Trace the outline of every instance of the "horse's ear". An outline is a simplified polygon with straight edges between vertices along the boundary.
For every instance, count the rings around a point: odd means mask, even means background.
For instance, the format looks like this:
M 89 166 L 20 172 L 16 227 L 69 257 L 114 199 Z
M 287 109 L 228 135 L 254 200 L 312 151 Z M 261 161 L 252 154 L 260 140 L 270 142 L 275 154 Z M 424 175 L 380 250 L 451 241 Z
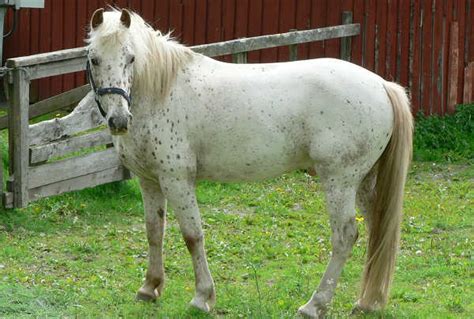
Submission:
M 120 19 L 123 25 L 127 28 L 129 28 L 131 24 L 131 16 L 130 12 L 126 9 L 122 9 L 122 11 Z
M 94 12 L 92 17 L 91 20 L 91 28 L 94 29 L 95 29 L 103 23 L 103 14 L 104 10 L 105 9 L 102 8 L 98 9 Z

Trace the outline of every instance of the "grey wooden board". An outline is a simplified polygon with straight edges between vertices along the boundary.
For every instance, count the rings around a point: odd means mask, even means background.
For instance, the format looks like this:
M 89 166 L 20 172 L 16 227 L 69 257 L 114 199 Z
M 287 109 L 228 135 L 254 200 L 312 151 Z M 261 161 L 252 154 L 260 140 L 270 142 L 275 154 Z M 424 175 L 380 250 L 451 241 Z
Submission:
M 33 164 L 46 161 L 55 157 L 60 157 L 73 152 L 83 149 L 112 143 L 112 137 L 108 129 L 102 129 L 102 130 L 78 136 L 63 139 L 47 144 L 36 146 L 32 146 L 30 149 L 30 164 Z
M 16 67 L 28 66 L 47 63 L 60 61 L 68 59 L 72 59 L 80 57 L 84 57 L 87 53 L 87 47 L 79 47 L 81 48 L 76 48 L 44 53 L 27 56 L 14 58 L 7 60 L 6 66 L 11 68 Z
M 83 131 L 97 127 L 106 123 L 98 110 L 94 97 L 94 92 L 90 91 L 79 103 L 77 107 L 71 113 L 64 117 L 41 122 L 29 126 L 30 145 L 35 145 L 49 143 L 59 139 L 68 137 Z
M 351 25 L 334 26 L 330 27 L 307 30 L 255 37 L 201 45 L 190 47 L 197 52 L 209 56 L 217 56 L 275 47 L 343 37 L 348 36 L 360 35 L 360 24 L 349 24 Z M 87 54 L 87 47 L 76 48 L 9 59 L 6 63 L 7 67 L 31 67 L 33 78 L 44 76 L 45 72 L 42 68 L 34 70 L 40 66 L 47 66 L 52 65 L 55 73 L 62 69 L 74 69 L 78 60 L 82 64 L 85 69 L 84 58 Z M 61 64 L 64 60 L 69 60 L 65 66 Z M 66 72 L 75 72 L 69 70 Z
M 346 37 L 342 39 L 341 38 L 340 55 L 341 59 L 348 61 L 350 61 L 351 57 L 351 45 L 352 41 L 350 37 Z M 344 11 L 342 14 L 342 23 L 345 25 L 351 24 L 353 20 L 353 16 L 351 11 Z
M 51 62 L 47 64 L 39 64 L 28 68 L 31 80 L 64 74 L 76 72 L 84 70 L 86 67 L 86 57 L 79 57 L 79 58 L 64 60 L 55 62 Z
M 3 206 L 6 208 L 13 208 L 13 193 L 11 192 L 4 192 L 2 198 Z
M 46 99 L 38 102 L 34 104 L 30 105 L 29 112 L 29 119 L 31 119 L 69 106 L 77 104 L 90 90 L 90 85 L 86 84 L 88 85 L 81 86 L 60 94 Z M 8 115 L 6 116 L 0 117 L 0 130 L 8 127 Z
M 322 28 L 310 30 L 299 31 L 263 36 L 249 38 L 245 38 L 209 44 L 195 46 L 191 48 L 196 52 L 209 56 L 218 56 L 243 52 L 290 45 L 310 42 L 337 38 L 358 35 L 360 32 L 360 24 L 349 24 L 351 25 L 346 25 Z
M 105 150 L 67 159 L 32 167 L 30 167 L 28 179 L 29 189 L 34 188 L 85 175 L 115 167 L 120 165 L 120 160 L 114 148 L 109 148 Z
M 12 70 L 13 84 L 9 86 L 10 105 L 9 122 L 12 123 L 9 130 L 9 146 L 10 172 L 13 176 L 14 180 L 13 189 L 13 207 L 25 207 L 28 203 L 27 183 L 28 171 L 28 119 L 29 97 L 29 80 L 25 71 L 21 69 Z
M 80 190 L 86 188 L 116 181 L 120 181 L 129 178 L 126 169 L 122 166 L 116 166 L 104 170 L 81 176 L 61 181 L 55 183 L 34 188 L 29 190 L 29 197 L 31 201 L 37 200 L 41 198 L 59 194 L 67 192 Z

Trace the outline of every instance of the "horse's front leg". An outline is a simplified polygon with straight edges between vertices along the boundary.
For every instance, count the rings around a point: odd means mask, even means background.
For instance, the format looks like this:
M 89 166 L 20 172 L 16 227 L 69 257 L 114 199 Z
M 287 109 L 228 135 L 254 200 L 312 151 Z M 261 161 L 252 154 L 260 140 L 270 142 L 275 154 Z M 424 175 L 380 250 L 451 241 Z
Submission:
M 215 292 L 214 283 L 208 265 L 204 245 L 204 236 L 201 224 L 201 219 L 195 193 L 195 188 L 194 181 L 186 179 L 181 180 L 174 178 L 160 177 L 160 183 L 163 188 L 164 193 L 175 213 L 185 242 L 188 250 L 191 254 L 195 278 L 195 295 L 190 304 L 195 307 L 208 313 L 215 304 Z
M 163 249 L 163 241 L 165 229 L 166 215 L 166 201 L 158 183 L 142 179 L 140 179 L 140 183 L 145 211 L 146 229 L 149 246 L 149 262 L 144 284 L 137 292 L 137 299 L 147 301 L 154 300 L 161 295 L 164 284 Z

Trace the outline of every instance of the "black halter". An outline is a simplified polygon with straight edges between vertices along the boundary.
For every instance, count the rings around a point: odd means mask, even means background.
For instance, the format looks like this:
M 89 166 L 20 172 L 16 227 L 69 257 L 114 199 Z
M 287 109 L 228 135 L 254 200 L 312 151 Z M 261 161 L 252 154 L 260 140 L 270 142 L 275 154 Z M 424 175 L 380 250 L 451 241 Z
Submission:
M 88 58 L 87 60 L 86 71 L 88 79 L 93 91 L 95 92 L 95 100 L 97 104 L 99 110 L 102 116 L 105 118 L 107 114 L 102 107 L 98 97 L 103 95 L 110 94 L 116 94 L 120 95 L 127 101 L 128 105 L 129 109 L 130 108 L 131 100 L 131 96 L 124 90 L 120 88 L 116 87 L 97 88 L 97 87 L 93 78 L 90 66 L 90 62 Z

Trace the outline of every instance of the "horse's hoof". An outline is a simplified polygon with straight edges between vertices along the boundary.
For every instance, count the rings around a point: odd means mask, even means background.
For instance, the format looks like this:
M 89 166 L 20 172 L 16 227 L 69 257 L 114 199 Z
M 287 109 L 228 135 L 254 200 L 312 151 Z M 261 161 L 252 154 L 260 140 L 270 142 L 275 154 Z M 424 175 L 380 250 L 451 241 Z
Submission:
M 298 309 L 297 316 L 301 318 L 308 318 L 315 319 L 324 318 L 324 311 L 313 306 L 309 305 L 305 305 L 303 306 L 302 306 Z
M 200 310 L 206 313 L 209 313 L 211 309 L 208 303 L 206 302 L 200 301 L 195 298 L 194 297 L 190 303 L 190 306 Z
M 155 291 L 151 292 L 145 290 L 141 288 L 140 289 L 136 295 L 136 300 L 148 302 L 152 302 L 156 301 L 157 297 L 157 295 Z

